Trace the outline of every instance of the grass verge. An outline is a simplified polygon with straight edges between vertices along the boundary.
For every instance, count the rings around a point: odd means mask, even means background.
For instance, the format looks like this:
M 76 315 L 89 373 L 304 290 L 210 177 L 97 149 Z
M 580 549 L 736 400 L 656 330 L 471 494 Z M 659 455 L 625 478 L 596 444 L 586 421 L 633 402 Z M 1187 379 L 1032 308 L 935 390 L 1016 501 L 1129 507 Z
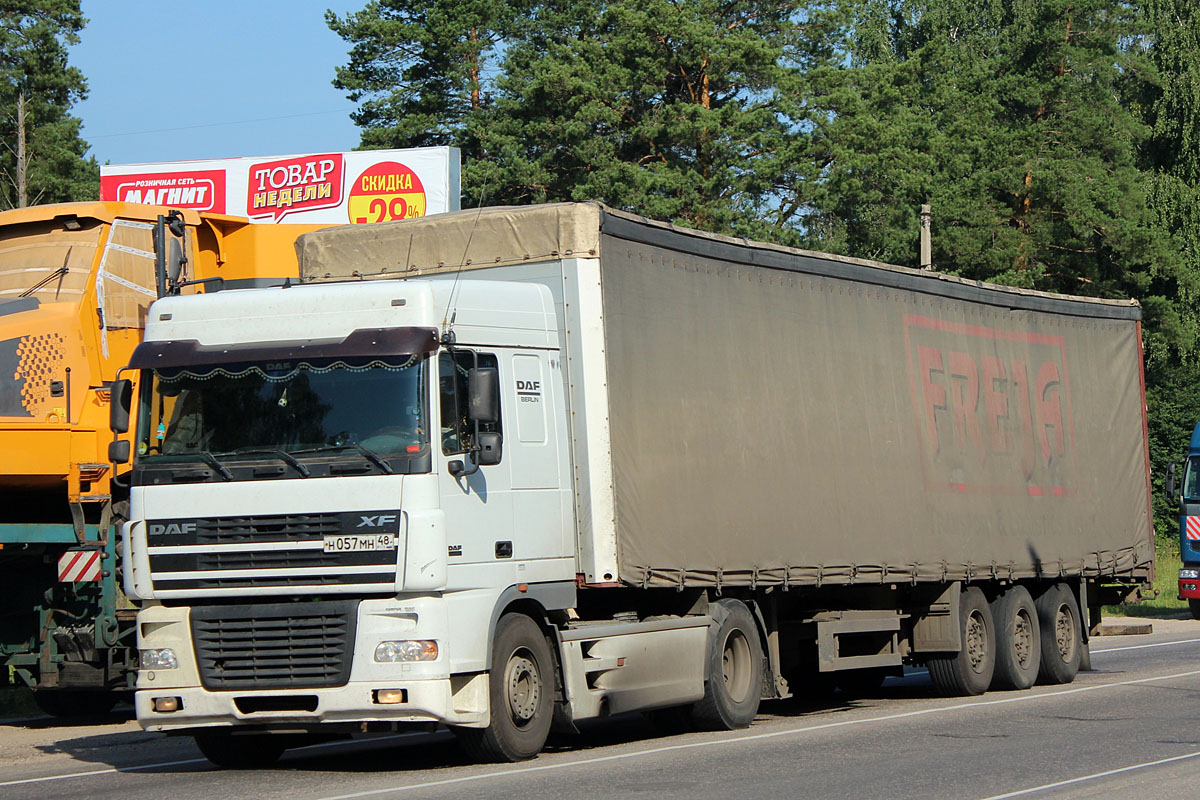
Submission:
M 1189 612 L 1188 601 L 1178 599 L 1178 572 L 1181 565 L 1178 541 L 1156 538 L 1156 563 L 1154 587 L 1158 594 L 1139 603 L 1103 607 L 1103 614 L 1136 617 L 1156 617 L 1175 616 Z

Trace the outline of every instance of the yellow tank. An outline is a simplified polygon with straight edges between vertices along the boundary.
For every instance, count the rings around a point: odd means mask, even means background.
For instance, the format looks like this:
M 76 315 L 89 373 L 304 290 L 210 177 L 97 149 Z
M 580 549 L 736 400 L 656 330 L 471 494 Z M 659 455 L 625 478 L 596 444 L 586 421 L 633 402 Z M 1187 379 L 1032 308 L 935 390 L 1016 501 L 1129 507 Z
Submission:
M 115 202 L 46 205 L 0 213 L 0 450 L 4 455 L 0 470 L 0 523 L 75 521 L 78 528 L 86 507 L 89 519 L 110 495 L 111 467 L 107 462 L 109 397 L 106 387 L 140 341 L 149 304 L 158 296 L 153 228 L 166 208 Z M 186 260 L 182 280 L 221 279 L 224 289 L 298 277 L 294 240 L 319 225 L 256 225 L 243 218 L 183 210 L 181 248 Z M 216 283 L 190 285 L 185 291 L 214 290 Z

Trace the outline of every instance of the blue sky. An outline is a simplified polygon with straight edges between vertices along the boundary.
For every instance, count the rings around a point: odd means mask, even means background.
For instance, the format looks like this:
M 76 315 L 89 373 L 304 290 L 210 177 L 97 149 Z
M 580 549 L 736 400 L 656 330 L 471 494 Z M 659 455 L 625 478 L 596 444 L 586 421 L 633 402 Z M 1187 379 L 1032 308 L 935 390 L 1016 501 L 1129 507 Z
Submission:
M 367 0 L 195 0 L 191 2 L 128 0 L 82 0 L 82 9 L 90 23 L 81 33 L 81 43 L 71 49 L 70 63 L 81 70 L 88 80 L 89 98 L 73 107 L 72 113 L 84 121 L 83 137 L 100 163 L 114 164 L 352 150 L 359 142 L 358 130 L 348 118 L 355 105 L 331 85 L 335 67 L 345 63 L 348 45 L 325 26 L 324 13 L 328 7 L 340 15 L 363 8 Z

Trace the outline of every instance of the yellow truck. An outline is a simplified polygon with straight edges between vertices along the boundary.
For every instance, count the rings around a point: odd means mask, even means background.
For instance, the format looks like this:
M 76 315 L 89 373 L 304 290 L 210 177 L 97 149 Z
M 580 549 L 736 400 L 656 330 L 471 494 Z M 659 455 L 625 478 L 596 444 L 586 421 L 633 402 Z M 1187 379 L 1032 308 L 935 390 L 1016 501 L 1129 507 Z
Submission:
M 141 340 L 150 303 L 165 293 L 276 285 L 299 276 L 294 245 L 297 236 L 320 225 L 254 225 L 240 217 L 117 202 L 92 202 L 41 206 L 0 212 L 0 505 L 0 579 L 6 594 L 0 609 L 0 684 L 12 680 L 29 686 L 43 711 L 64 717 L 106 711 L 132 683 L 136 654 L 133 638 L 134 611 L 120 595 L 113 521 L 123 510 L 120 475 L 114 475 L 106 453 L 110 442 L 108 386 Z

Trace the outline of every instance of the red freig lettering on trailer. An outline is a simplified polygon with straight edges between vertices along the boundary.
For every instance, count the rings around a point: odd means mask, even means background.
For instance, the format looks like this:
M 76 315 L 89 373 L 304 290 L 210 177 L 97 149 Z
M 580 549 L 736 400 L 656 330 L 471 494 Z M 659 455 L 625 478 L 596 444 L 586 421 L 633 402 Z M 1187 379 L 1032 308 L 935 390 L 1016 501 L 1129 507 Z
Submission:
M 933 491 L 1061 497 L 1075 495 L 1074 441 L 1065 342 L 1061 336 L 976 326 L 910 314 L 903 317 L 913 408 L 922 448 L 926 487 Z
M 201 170 L 197 171 L 107 175 L 101 176 L 100 200 L 150 204 L 218 213 L 226 213 L 226 175 L 224 170 Z

